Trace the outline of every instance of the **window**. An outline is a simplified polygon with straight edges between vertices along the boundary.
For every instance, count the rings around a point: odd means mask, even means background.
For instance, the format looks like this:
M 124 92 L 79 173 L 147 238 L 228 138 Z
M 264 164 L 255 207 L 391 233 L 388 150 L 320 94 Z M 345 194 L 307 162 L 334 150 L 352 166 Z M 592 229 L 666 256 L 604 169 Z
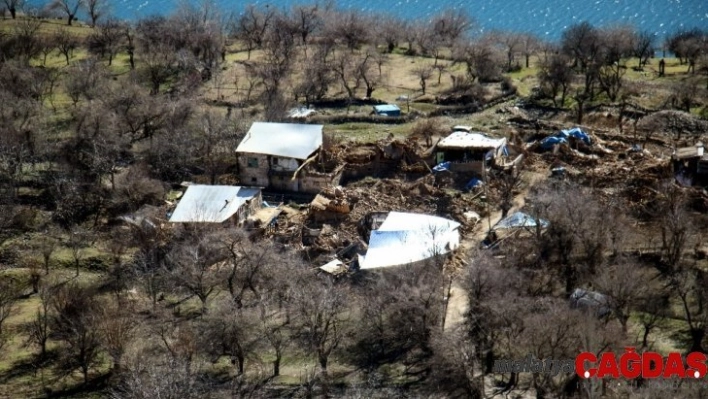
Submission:
M 252 168 L 257 168 L 258 166 L 258 159 L 256 158 L 248 158 L 247 161 L 247 167 Z
M 251 180 L 252 183 L 256 183 L 257 182 L 257 178 L 256 177 L 252 177 Z
M 278 158 L 274 157 L 272 159 L 272 164 L 274 165 L 278 165 Z

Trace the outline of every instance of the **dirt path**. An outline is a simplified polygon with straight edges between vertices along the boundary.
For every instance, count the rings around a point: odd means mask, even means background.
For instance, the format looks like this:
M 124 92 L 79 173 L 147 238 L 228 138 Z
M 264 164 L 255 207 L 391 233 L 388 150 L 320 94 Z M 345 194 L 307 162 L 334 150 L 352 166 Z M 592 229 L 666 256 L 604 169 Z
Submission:
M 448 305 L 444 328 L 447 329 L 461 323 L 468 306 L 467 302 L 467 298 L 461 284 L 461 275 L 452 284 Z M 501 220 L 502 211 L 492 211 L 489 218 L 485 218 L 479 222 L 474 232 L 463 238 L 460 244 L 460 250 L 466 253 L 478 246 L 480 242 L 484 239 L 489 229 L 490 224 L 493 226 Z M 522 179 L 525 183 L 524 189 L 520 191 L 514 200 L 513 207 L 510 209 L 509 214 L 518 211 L 524 207 L 529 188 L 538 183 L 546 179 L 548 176 L 537 172 L 528 171 L 523 173 Z

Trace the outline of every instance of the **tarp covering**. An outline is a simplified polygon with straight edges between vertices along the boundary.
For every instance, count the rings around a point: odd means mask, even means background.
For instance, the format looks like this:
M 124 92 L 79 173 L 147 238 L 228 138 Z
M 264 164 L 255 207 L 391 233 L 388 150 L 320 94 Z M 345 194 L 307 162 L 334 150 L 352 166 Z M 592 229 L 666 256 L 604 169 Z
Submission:
M 567 143 L 567 141 L 565 138 L 553 136 L 549 136 L 544 139 L 540 142 L 540 146 L 542 149 L 547 150 L 551 149 L 556 145 Z
M 529 228 L 535 228 L 537 225 L 537 220 L 531 216 L 522 212 L 516 212 L 511 215 L 500 221 L 493 227 L 493 230 L 503 229 L 522 228 L 528 227 Z M 542 219 L 539 220 L 541 227 L 547 227 L 549 223 Z
M 484 184 L 480 179 L 476 178 L 473 178 L 466 184 L 465 189 L 467 189 L 468 190 L 476 187 L 481 186 Z
M 562 130 L 553 135 L 547 137 L 543 139 L 540 143 L 541 148 L 545 150 L 552 149 L 555 145 L 567 143 L 569 138 L 574 138 L 582 141 L 589 146 L 591 144 L 591 140 L 590 136 L 579 128 L 575 127 L 576 128 Z
M 452 164 L 448 161 L 449 162 L 444 162 L 439 164 L 432 168 L 433 172 L 437 172 L 448 171 L 450 170 L 450 164 Z
M 447 253 L 459 247 L 459 223 L 444 218 L 421 214 L 391 212 L 384 221 L 379 229 L 372 231 L 369 241 L 369 246 L 365 256 L 359 256 L 358 261 L 360 269 L 369 269 L 409 264 Z
M 583 141 L 586 144 L 590 146 L 591 142 L 590 136 L 579 128 L 576 127 L 571 129 L 562 130 L 556 135 L 559 137 L 563 137 L 565 138 L 572 137 Z

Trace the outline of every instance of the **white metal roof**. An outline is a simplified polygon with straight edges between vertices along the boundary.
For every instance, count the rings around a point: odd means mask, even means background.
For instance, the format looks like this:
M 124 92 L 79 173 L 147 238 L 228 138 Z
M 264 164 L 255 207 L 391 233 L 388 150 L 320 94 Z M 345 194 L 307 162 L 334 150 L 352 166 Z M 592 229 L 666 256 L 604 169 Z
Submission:
M 322 146 L 322 133 L 323 125 L 280 123 L 255 122 L 237 148 L 235 152 L 242 153 L 247 153 L 264 154 L 279 157 L 299 159 L 305 159 Z
M 480 133 L 470 133 L 459 131 L 451 133 L 451 134 L 440 141 L 436 146 L 440 148 L 481 148 L 488 149 L 497 148 L 505 144 L 506 140 L 505 138 L 495 139 Z
M 359 256 L 359 268 L 368 269 L 392 266 L 403 265 L 424 260 L 434 256 L 447 253 L 459 247 L 459 223 L 439 217 L 420 214 L 391 212 L 378 230 L 372 231 L 369 241 L 369 247 L 365 256 Z
M 190 185 L 180 200 L 169 221 L 172 222 L 201 222 L 220 223 L 225 221 L 237 212 L 241 206 L 249 200 L 258 195 L 260 189 L 235 186 L 209 185 Z

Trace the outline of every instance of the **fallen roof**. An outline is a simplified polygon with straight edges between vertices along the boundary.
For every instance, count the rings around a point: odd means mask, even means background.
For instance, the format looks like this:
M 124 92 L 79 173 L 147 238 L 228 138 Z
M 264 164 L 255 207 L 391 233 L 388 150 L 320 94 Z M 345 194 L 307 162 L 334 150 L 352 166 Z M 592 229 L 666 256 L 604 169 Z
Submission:
M 536 227 L 537 225 L 537 219 L 531 216 L 522 212 L 515 212 L 515 213 L 498 222 L 493 228 L 493 230 L 502 229 L 520 228 L 527 227 Z M 541 227 L 547 227 L 549 223 L 545 220 L 541 219 L 538 219 L 540 223 Z
M 323 137 L 322 130 L 324 125 L 280 123 L 255 122 L 237 148 L 235 152 L 242 153 L 250 153 L 261 154 L 305 160 L 314 152 L 322 146 Z
M 371 232 L 368 249 L 365 256 L 359 256 L 359 268 L 364 269 L 369 269 L 409 264 L 447 253 L 459 247 L 459 223 L 439 217 L 421 214 L 391 212 L 384 221 L 380 228 Z
M 482 148 L 487 149 L 498 148 L 506 143 L 506 139 L 504 138 L 497 139 L 491 138 L 481 133 L 469 133 L 461 131 L 455 131 L 440 141 L 437 145 L 438 148 Z
M 236 186 L 206 185 L 190 185 L 180 200 L 169 221 L 172 222 L 201 222 L 220 223 L 228 219 L 238 211 L 241 206 L 249 200 L 258 195 L 261 189 Z

